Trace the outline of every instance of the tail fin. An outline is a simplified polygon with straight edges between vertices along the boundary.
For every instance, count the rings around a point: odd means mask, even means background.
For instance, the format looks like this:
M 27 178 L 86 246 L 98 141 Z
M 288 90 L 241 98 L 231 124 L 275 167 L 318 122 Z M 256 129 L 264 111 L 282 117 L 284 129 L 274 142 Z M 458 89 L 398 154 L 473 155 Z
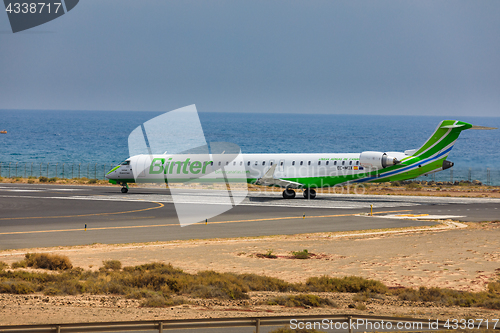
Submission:
M 472 125 L 464 122 L 453 120 L 443 120 L 438 126 L 429 139 L 418 149 L 410 156 L 414 157 L 418 157 L 421 159 L 427 158 L 443 152 L 442 156 L 447 156 L 453 147 L 455 142 L 462 131 L 473 127 Z

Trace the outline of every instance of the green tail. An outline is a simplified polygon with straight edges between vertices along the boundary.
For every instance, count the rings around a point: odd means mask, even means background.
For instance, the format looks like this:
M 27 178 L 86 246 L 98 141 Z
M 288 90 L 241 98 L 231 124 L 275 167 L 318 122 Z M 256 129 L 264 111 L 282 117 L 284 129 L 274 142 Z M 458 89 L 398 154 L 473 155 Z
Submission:
M 420 159 L 424 159 L 434 155 L 445 150 L 449 151 L 446 154 L 447 156 L 453 145 L 457 139 L 462 131 L 470 128 L 473 126 L 471 124 L 459 121 L 453 120 L 443 120 L 438 126 L 435 131 L 427 141 L 408 158 L 417 157 Z

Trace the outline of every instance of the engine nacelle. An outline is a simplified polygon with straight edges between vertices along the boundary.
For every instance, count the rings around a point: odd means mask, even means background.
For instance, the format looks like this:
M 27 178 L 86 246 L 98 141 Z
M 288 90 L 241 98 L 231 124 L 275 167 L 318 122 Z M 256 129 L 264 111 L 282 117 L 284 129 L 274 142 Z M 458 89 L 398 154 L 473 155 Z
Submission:
M 382 169 L 400 163 L 400 162 L 397 158 L 393 157 L 381 152 L 368 151 L 360 153 L 360 165 L 367 168 Z

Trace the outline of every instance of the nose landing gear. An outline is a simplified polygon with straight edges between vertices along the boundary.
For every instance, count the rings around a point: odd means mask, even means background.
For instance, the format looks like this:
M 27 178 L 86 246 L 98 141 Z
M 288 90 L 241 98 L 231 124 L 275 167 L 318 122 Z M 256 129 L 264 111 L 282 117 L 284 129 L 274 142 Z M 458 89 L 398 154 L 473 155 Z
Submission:
M 123 193 L 127 193 L 128 191 L 128 184 L 126 183 L 120 183 L 121 186 L 122 184 L 121 192 Z

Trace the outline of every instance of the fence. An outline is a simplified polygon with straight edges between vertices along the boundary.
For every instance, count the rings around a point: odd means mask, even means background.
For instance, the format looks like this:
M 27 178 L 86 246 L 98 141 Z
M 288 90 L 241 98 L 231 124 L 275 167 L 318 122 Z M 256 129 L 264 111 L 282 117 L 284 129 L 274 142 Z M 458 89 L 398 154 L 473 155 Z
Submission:
M 53 177 L 69 179 L 74 178 L 105 179 L 106 172 L 107 173 L 117 164 L 109 163 L 102 164 L 98 163 L 71 163 L 21 162 L 0 162 L 0 177 L 10 178 L 19 177 L 27 178 L 30 177 L 42 177 L 53 178 Z
M 471 182 L 475 180 L 479 180 L 485 185 L 500 186 L 500 169 L 496 169 L 488 168 L 484 169 L 476 168 L 462 168 L 458 169 L 454 167 L 449 169 L 441 172 L 431 174 L 427 176 L 422 176 L 416 179 L 420 180 L 450 182 L 454 183 L 455 182 L 467 181 Z
M 280 316 L 274 317 L 226 318 L 194 319 L 181 320 L 114 322 L 62 324 L 0 326 L 0 332 L 18 333 L 39 332 L 107 332 L 156 331 L 160 333 L 168 330 L 220 328 L 227 327 L 233 328 L 240 327 L 254 328 L 256 333 L 261 333 L 261 326 L 278 327 L 307 322 L 321 324 L 325 321 L 337 331 L 341 329 L 350 333 L 372 331 L 420 331 L 444 329 L 447 322 L 434 320 L 414 318 L 356 315 L 343 314 L 337 315 Z M 469 329 L 471 324 L 476 329 L 483 328 L 487 329 L 500 330 L 500 325 L 497 321 L 475 320 L 466 321 Z M 368 329 L 368 322 L 372 323 L 372 329 Z M 396 323 L 403 323 L 402 327 L 398 327 Z M 314 326 L 315 329 L 325 329 L 321 327 Z M 363 320 L 365 324 L 357 325 Z M 450 319 L 449 326 L 453 325 Z M 385 323 L 384 328 L 379 326 Z M 375 322 L 379 324 L 377 329 Z
M 50 178 L 55 177 L 69 179 L 74 178 L 105 179 L 105 176 L 117 163 L 79 163 L 21 162 L 0 162 L 0 177 L 10 178 L 13 177 L 45 177 Z M 457 169 L 453 167 L 448 170 L 416 178 L 419 180 L 450 182 L 461 181 L 471 181 L 478 180 L 487 185 L 500 186 L 500 169 L 494 169 L 488 168 L 484 169 L 474 168 L 465 168 Z

